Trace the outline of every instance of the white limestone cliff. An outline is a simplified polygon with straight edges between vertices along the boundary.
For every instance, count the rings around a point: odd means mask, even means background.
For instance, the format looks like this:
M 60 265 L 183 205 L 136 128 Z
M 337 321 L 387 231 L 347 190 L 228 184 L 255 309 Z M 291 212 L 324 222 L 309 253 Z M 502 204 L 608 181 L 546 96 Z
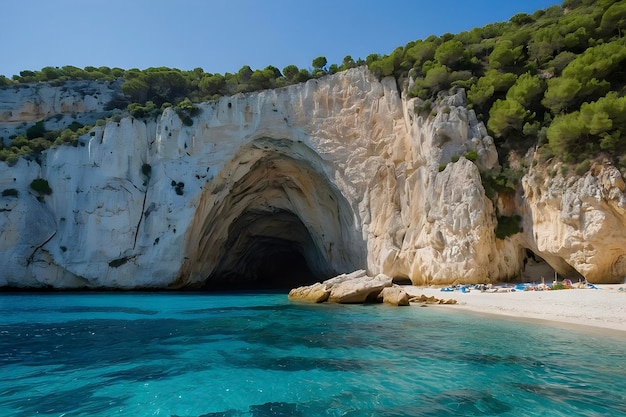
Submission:
M 539 173 L 525 176 L 522 181 L 523 191 L 519 204 L 523 217 L 524 233 L 519 236 L 521 243 L 535 252 L 540 254 L 560 273 L 565 276 L 581 277 L 592 282 L 623 282 L 626 274 L 626 186 L 620 173 L 614 166 L 604 163 L 595 163 L 587 173 L 581 176 L 570 177 L 542 175 Z
M 229 97 L 201 104 L 191 126 L 184 125 L 174 109 L 166 109 L 156 121 L 142 121 L 127 117 L 118 122 L 110 121 L 81 138 L 77 147 L 63 146 L 45 151 L 40 164 L 22 159 L 12 168 L 0 162 L 0 190 L 16 190 L 0 197 L 0 286 L 76 288 L 175 288 L 201 286 L 211 282 L 230 286 L 240 281 L 255 282 L 267 276 L 281 275 L 279 284 L 292 287 L 363 268 L 370 274 L 409 279 L 417 285 L 506 281 L 522 274 L 527 247 L 558 269 L 562 263 L 598 282 L 623 273 L 618 243 L 609 247 L 615 254 L 610 266 L 595 267 L 607 246 L 597 246 L 597 255 L 577 264 L 576 257 L 590 254 L 583 241 L 611 229 L 616 236 L 623 230 L 623 181 L 610 173 L 585 180 L 584 200 L 598 210 L 592 221 L 579 222 L 574 230 L 551 241 L 547 236 L 555 229 L 567 227 L 556 200 L 526 198 L 526 194 L 540 195 L 543 185 L 526 182 L 521 199 L 524 233 L 502 240 L 494 236 L 497 222 L 495 205 L 485 195 L 479 171 L 497 167 L 497 153 L 491 138 L 472 110 L 467 110 L 462 90 L 442 99 L 431 114 L 419 114 L 419 100 L 402 98 L 393 77 L 379 81 L 364 67 L 279 89 Z M 34 178 L 46 178 L 53 193 L 40 196 L 28 186 Z M 575 235 L 580 237 L 572 252 L 567 250 L 566 241 Z M 582 186 L 566 193 L 573 201 Z M 549 203 L 555 210 L 544 214 L 543 207 Z M 531 239 L 530 230 L 544 230 Z

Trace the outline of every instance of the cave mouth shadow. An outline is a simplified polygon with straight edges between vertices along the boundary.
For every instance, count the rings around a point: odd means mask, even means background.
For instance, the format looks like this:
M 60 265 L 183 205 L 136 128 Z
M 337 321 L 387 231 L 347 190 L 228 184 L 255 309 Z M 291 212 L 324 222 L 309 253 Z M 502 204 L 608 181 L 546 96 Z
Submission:
M 367 262 L 367 245 L 355 220 L 359 217 L 342 190 L 343 173 L 339 171 L 316 151 L 300 141 L 263 137 L 255 139 L 242 147 L 205 188 L 198 203 L 190 234 L 187 238 L 184 261 L 176 285 L 210 289 L 290 288 L 323 281 L 340 273 L 363 269 Z
M 306 227 L 296 215 L 287 211 L 268 213 L 255 211 L 247 213 L 231 226 L 225 253 L 218 266 L 205 281 L 203 290 L 236 291 L 260 290 L 287 291 L 296 287 L 323 281 L 333 275 Z

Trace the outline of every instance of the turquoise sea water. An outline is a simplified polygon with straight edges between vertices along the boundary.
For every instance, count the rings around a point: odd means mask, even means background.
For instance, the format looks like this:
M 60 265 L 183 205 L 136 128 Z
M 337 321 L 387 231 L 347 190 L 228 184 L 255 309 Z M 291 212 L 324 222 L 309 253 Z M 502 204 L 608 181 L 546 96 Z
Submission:
M 0 294 L 0 416 L 242 416 L 626 416 L 626 335 L 609 336 L 550 326 L 516 322 L 466 315 L 449 308 L 390 307 L 383 305 L 306 305 L 290 303 L 285 294 L 113 293 L 54 293 L 46 294 Z

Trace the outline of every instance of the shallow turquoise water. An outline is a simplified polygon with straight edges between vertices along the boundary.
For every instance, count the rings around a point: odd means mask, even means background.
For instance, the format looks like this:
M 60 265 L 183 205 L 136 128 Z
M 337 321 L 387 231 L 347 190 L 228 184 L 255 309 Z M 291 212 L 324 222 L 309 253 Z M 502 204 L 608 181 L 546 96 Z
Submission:
M 613 416 L 626 415 L 626 335 L 607 336 L 550 326 L 482 318 L 435 307 L 396 308 L 385 306 L 306 305 L 290 303 L 285 294 L 113 293 L 0 294 L 0 416 L 9 416 L 273 416 Z

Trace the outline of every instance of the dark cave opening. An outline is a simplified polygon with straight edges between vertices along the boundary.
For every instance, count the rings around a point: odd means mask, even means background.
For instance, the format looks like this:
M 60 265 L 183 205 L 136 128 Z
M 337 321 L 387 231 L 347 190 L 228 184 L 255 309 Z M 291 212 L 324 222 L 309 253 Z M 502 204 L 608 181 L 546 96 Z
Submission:
M 286 290 L 324 280 L 331 276 L 323 256 L 320 253 L 307 229 L 296 215 L 287 211 L 280 210 L 272 212 L 249 212 L 239 218 L 230 228 L 225 253 L 218 266 L 205 282 L 204 290 Z

